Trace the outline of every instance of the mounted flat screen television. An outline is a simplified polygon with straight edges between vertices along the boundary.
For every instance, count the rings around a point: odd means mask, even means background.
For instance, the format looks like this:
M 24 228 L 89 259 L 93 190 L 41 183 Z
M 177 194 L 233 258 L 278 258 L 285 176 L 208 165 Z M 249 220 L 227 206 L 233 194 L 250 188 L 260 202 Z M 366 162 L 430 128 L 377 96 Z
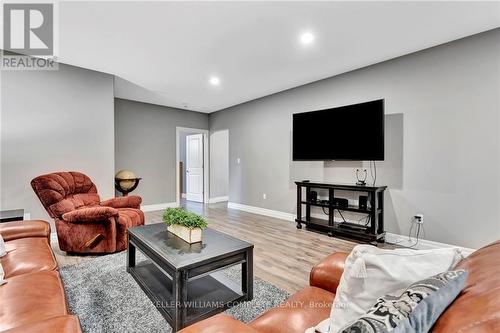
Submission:
M 293 160 L 384 160 L 384 99 L 316 111 L 293 114 Z

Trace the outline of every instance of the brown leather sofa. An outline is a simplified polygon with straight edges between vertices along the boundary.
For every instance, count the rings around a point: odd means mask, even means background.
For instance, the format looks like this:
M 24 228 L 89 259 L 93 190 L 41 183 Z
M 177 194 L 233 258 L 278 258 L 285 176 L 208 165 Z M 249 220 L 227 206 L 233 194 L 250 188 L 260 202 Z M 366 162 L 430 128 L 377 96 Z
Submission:
M 31 185 L 47 212 L 55 221 L 60 250 L 72 253 L 110 253 L 125 250 L 127 246 L 127 229 L 134 226 L 144 225 L 144 215 L 140 208 L 142 199 L 138 196 L 131 196 L 114 198 L 101 202 L 96 186 L 89 177 L 79 172 L 59 172 L 39 176 L 31 181 Z
M 343 270 L 346 253 L 335 253 L 326 258 L 312 269 L 310 276 L 310 285 L 292 296 L 279 307 L 270 310 L 246 325 L 226 315 L 218 315 L 205 320 L 183 329 L 180 333 L 303 333 L 307 328 L 312 327 L 330 316 L 330 308 L 320 307 L 325 302 L 331 305 Z M 463 268 L 469 270 L 469 277 L 465 288 L 458 297 L 441 316 L 434 326 L 431 332 L 440 333 L 493 333 L 500 332 L 500 240 L 478 250 L 468 257 L 457 264 L 456 269 Z
M 0 286 L 0 333 L 19 333 L 66 332 L 77 333 L 82 331 L 78 318 L 69 313 L 62 282 L 58 270 L 58 266 L 50 246 L 50 228 L 48 223 L 44 221 L 35 220 L 0 223 L 0 233 L 6 242 L 7 254 L 0 259 L 5 275 L 6 284 Z

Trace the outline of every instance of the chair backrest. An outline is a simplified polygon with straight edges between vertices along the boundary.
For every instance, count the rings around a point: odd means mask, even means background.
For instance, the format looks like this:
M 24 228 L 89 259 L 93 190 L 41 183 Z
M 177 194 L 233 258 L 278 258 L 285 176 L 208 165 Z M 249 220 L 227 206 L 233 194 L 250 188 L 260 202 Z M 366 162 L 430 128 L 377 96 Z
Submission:
M 441 316 L 433 328 L 432 332 L 437 333 L 479 333 L 500 332 L 500 240 L 476 251 L 468 257 L 462 260 L 456 267 L 458 269 L 466 269 L 469 273 L 468 279 L 465 287 L 460 294 Z
M 38 176 L 31 181 L 31 186 L 50 216 L 53 218 L 61 217 L 64 213 L 74 210 L 83 206 L 92 206 L 100 203 L 100 198 L 97 192 L 97 188 L 90 178 L 83 173 L 71 171 L 72 172 L 59 172 Z

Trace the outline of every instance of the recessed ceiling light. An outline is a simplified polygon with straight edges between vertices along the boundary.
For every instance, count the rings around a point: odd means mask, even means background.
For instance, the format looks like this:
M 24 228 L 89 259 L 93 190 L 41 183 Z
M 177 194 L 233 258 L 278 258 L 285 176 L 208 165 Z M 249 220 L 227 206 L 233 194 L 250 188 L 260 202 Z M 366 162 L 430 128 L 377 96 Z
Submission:
M 220 84 L 220 80 L 219 77 L 215 76 L 212 76 L 211 78 L 210 76 L 209 83 L 214 86 L 218 86 Z
M 307 45 L 313 43 L 315 39 L 315 35 L 311 32 L 305 32 L 300 35 L 300 40 L 302 44 Z

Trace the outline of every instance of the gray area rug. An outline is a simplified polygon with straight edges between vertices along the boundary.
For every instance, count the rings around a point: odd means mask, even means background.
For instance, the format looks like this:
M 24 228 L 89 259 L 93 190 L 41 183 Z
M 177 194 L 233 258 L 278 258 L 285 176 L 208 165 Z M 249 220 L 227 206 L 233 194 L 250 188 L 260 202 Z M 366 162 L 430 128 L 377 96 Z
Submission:
M 115 332 L 172 332 L 171 327 L 131 276 L 126 271 L 126 252 L 103 256 L 82 263 L 78 265 L 62 267 L 60 271 L 71 312 L 79 317 L 84 332 L 88 333 Z M 287 292 L 258 278 L 254 278 L 254 299 L 249 302 L 242 303 L 226 311 L 226 314 L 247 323 L 268 309 L 276 306 L 289 296 Z M 239 282 L 241 278 L 240 266 L 235 266 L 223 271 L 224 274 Z M 138 251 L 137 263 L 145 259 Z

